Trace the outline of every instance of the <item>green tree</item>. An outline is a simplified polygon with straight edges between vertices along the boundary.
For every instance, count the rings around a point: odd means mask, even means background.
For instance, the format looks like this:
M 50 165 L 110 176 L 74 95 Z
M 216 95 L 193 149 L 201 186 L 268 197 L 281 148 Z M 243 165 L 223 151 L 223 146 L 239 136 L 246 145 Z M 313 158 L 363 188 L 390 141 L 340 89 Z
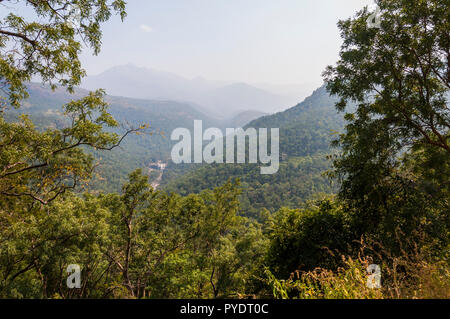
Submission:
M 266 263 L 274 275 L 281 278 L 286 278 L 293 272 L 297 270 L 304 271 L 309 271 L 319 267 L 336 269 L 340 264 L 339 254 L 349 253 L 353 238 L 350 215 L 344 211 L 340 205 L 329 199 L 326 199 L 311 203 L 307 209 L 292 209 L 282 208 L 267 220 L 267 235 L 270 241 L 266 257 Z
M 126 288 L 128 296 L 137 298 L 214 297 L 231 293 L 237 294 L 238 288 L 242 286 L 243 269 L 251 266 L 249 257 L 258 255 L 258 248 L 253 246 L 253 239 L 256 239 L 257 229 L 247 234 L 243 219 L 237 216 L 239 204 L 237 198 L 239 191 L 236 184 L 230 182 L 218 188 L 196 195 L 192 194 L 185 197 L 153 190 L 148 183 L 148 176 L 142 175 L 142 170 L 137 170 L 129 175 L 129 182 L 123 185 L 121 194 L 100 195 L 101 200 L 111 213 L 109 221 L 110 229 L 110 242 L 105 252 L 106 259 L 112 263 L 110 274 L 112 278 L 116 278 L 120 287 Z M 263 256 L 260 248 L 259 256 Z
M 140 129 L 128 129 L 123 136 L 105 131 L 106 127 L 117 127 L 118 123 L 107 113 L 107 105 L 103 100 L 104 92 L 100 90 L 89 94 L 79 100 L 73 100 L 64 106 L 66 121 L 62 129 L 36 129 L 30 119 L 24 115 L 15 121 L 6 121 L 4 114 L 11 107 L 20 107 L 21 100 L 27 96 L 26 83 L 36 76 L 56 89 L 56 82 L 73 93 L 74 86 L 78 85 L 85 73 L 80 64 L 79 59 L 83 43 L 93 49 L 94 54 L 99 53 L 101 41 L 100 25 L 116 12 L 125 18 L 125 3 L 121 0 L 108 1 L 104 0 L 91 1 L 81 0 L 77 1 L 45 0 L 0 1 L 0 6 L 10 9 L 15 6 L 31 6 L 36 15 L 35 21 L 30 21 L 12 12 L 0 21 L 0 87 L 6 97 L 2 104 L 2 111 L 0 115 L 0 196 L 2 209 L 13 210 L 19 208 L 13 205 L 20 199 L 19 207 L 28 199 L 46 204 L 53 200 L 68 189 L 72 189 L 89 179 L 95 165 L 92 157 L 83 151 L 82 146 L 96 149 L 109 150 L 117 146 L 125 136 Z
M 106 220 L 110 212 L 102 206 L 100 201 L 93 196 L 87 195 L 83 198 L 71 194 L 63 200 L 54 201 L 46 206 L 46 210 L 37 210 L 31 214 L 25 210 L 18 210 L 11 214 L 0 213 L 0 298 L 84 298 L 89 297 L 98 298 L 104 296 L 103 290 L 108 291 L 105 287 L 104 274 L 108 267 L 108 262 L 103 256 L 105 247 L 109 240 L 109 227 Z M 69 264 L 79 264 L 81 268 L 81 289 L 67 289 L 66 284 L 67 275 L 66 270 Z
M 83 45 L 91 48 L 94 54 L 99 54 L 101 43 L 101 24 L 109 19 L 113 13 L 118 13 L 123 20 L 126 16 L 124 0 L 21 0 L 17 1 L 7 0 L 1 0 L 0 6 L 11 11 L 7 16 L 0 21 L 0 82 L 2 87 L 8 91 L 8 99 L 12 105 L 18 107 L 21 99 L 27 96 L 25 83 L 38 75 L 43 82 L 55 85 L 55 81 L 63 86 L 67 86 L 70 91 L 79 84 L 85 73 L 81 66 L 79 58 Z M 14 13 L 24 6 L 31 7 L 36 15 L 32 21 Z M 16 6 L 16 10 L 11 10 Z
M 333 163 L 342 183 L 339 197 L 346 200 L 345 204 L 357 211 L 360 220 L 355 225 L 359 234 L 369 232 L 388 242 L 395 237 L 395 231 L 399 228 L 408 235 L 424 229 L 434 237 L 448 242 L 449 183 L 450 123 L 448 103 L 450 74 L 449 64 L 450 44 L 449 31 L 450 27 L 448 1 L 439 0 L 423 1 L 386 0 L 378 1 L 380 28 L 372 28 L 366 23 L 371 13 L 365 8 L 352 18 L 339 22 L 343 43 L 337 65 L 328 67 L 324 74 L 328 90 L 341 99 L 336 105 L 342 112 L 350 102 L 357 102 L 357 111 L 346 114 L 346 131 L 335 144 L 342 147 L 342 155 Z

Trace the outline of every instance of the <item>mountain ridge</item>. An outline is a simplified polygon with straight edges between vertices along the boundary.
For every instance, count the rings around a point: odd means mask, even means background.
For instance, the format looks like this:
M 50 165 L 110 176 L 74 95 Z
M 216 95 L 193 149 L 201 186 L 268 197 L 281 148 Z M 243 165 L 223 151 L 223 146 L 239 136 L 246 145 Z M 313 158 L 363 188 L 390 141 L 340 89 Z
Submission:
M 282 207 L 302 207 L 307 200 L 314 196 L 322 196 L 319 194 L 330 194 L 336 191 L 337 185 L 332 184 L 324 174 L 332 165 L 327 156 L 336 152 L 330 148 L 330 143 L 336 133 L 343 130 L 345 123 L 342 114 L 335 109 L 336 99 L 330 96 L 323 85 L 301 102 L 285 111 L 260 117 L 247 124 L 244 128 L 279 128 L 280 136 L 280 164 L 279 171 L 272 175 L 260 175 L 260 164 L 202 164 L 186 172 L 181 176 L 177 176 L 172 173 L 164 176 L 161 184 L 163 189 L 183 195 L 200 192 L 206 189 L 211 189 L 224 183 L 229 179 L 240 178 L 242 187 L 241 202 L 243 215 L 257 218 L 263 209 L 273 212 Z M 172 168 L 172 172 L 178 169 L 182 172 L 182 167 L 190 164 L 179 164 L 180 168 Z M 176 165 L 169 163 L 169 167 Z
M 298 101 L 298 97 L 293 97 L 270 92 L 251 84 L 239 82 L 235 83 L 228 83 L 216 81 L 210 81 L 200 77 L 189 79 L 169 72 L 148 68 L 142 68 L 128 63 L 128 65 L 116 66 L 106 70 L 100 74 L 88 76 L 83 80 L 82 87 L 89 89 L 104 88 L 110 95 L 148 99 L 166 99 L 174 101 L 182 101 L 199 105 L 204 109 L 219 117 L 231 117 L 241 112 L 258 109 L 266 113 L 272 113 L 284 109 Z

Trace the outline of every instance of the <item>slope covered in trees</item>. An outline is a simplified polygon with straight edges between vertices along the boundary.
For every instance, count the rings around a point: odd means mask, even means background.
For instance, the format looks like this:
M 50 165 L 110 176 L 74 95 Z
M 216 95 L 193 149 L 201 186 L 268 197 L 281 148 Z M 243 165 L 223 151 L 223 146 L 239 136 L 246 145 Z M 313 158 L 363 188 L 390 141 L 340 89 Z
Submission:
M 93 154 L 98 165 L 95 171 L 96 175 L 89 183 L 89 190 L 120 191 L 121 184 L 127 180 L 128 173 L 137 168 L 147 167 L 149 163 L 153 163 L 159 161 L 168 162 L 170 158 L 170 151 L 173 143 L 170 139 L 170 133 L 177 127 L 192 129 L 194 120 L 202 120 L 205 126 L 218 127 L 222 128 L 228 125 L 234 125 L 239 119 L 220 120 L 207 116 L 189 104 L 172 101 L 144 100 L 122 97 L 105 96 L 105 100 L 108 104 L 108 111 L 117 121 L 120 125 L 110 131 L 120 134 L 131 128 L 137 128 L 143 125 L 149 126 L 144 134 L 132 134 L 122 141 L 120 147 L 110 151 L 88 151 Z M 73 94 L 69 94 L 62 88 L 52 91 L 50 87 L 35 83 L 27 83 L 27 89 L 29 96 L 24 100 L 21 108 L 17 110 L 11 110 L 4 116 L 7 121 L 16 121 L 21 114 L 28 114 L 38 129 L 50 128 L 61 129 L 70 125 L 69 120 L 64 117 L 62 106 L 76 98 L 82 98 L 89 94 L 87 90 L 77 89 Z
M 321 193 L 331 193 L 337 189 L 336 185 L 332 185 L 324 173 L 330 168 L 331 161 L 327 158 L 334 151 L 330 147 L 330 143 L 337 133 L 342 132 L 344 125 L 343 115 L 338 113 L 333 106 L 336 100 L 330 97 L 323 86 L 301 103 L 283 112 L 265 116 L 251 122 L 243 128 L 280 128 L 280 167 L 278 173 L 271 175 L 261 175 L 259 164 L 216 164 L 204 165 L 181 176 L 177 176 L 170 172 L 163 177 L 166 190 L 186 194 L 216 187 L 224 183 L 229 179 L 240 178 L 243 188 L 241 199 L 242 209 L 246 215 L 257 217 L 263 208 L 273 212 L 282 207 L 299 207 L 308 199 Z M 180 164 L 185 167 L 191 164 Z

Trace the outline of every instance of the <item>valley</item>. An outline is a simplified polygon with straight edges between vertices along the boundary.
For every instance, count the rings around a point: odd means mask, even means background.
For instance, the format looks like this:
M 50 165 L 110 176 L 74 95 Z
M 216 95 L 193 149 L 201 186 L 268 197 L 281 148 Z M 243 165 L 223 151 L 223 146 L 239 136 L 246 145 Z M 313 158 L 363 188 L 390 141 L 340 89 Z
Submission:
M 96 174 L 89 184 L 89 189 L 93 191 L 120 191 L 120 185 L 126 180 L 128 172 L 137 168 L 146 168 L 153 187 L 185 195 L 217 187 L 229 180 L 240 179 L 243 191 L 240 197 L 242 208 L 242 214 L 258 218 L 262 208 L 273 212 L 282 207 L 297 207 L 305 204 L 309 199 L 335 192 L 338 185 L 331 183 L 325 175 L 331 164 L 327 157 L 334 152 L 329 145 L 334 136 L 344 128 L 343 116 L 334 109 L 335 99 L 331 98 L 322 86 L 302 102 L 287 110 L 270 115 L 247 111 L 245 116 L 236 116 L 222 121 L 204 114 L 189 104 L 171 101 L 146 100 L 133 98 L 106 96 L 110 111 L 123 127 L 136 127 L 143 124 L 150 124 L 150 132 L 142 135 L 130 135 L 123 142 L 120 147 L 111 151 L 90 151 L 98 163 Z M 202 120 L 204 127 L 217 127 L 223 130 L 227 127 L 237 127 L 244 123 L 243 128 L 279 127 L 280 131 L 280 171 L 273 175 L 261 175 L 257 164 L 174 164 L 170 158 L 170 152 L 176 141 L 170 141 L 170 132 L 179 126 L 193 130 L 194 120 Z M 43 127 L 65 127 L 64 119 L 58 114 L 61 105 L 68 102 L 71 98 L 85 96 L 87 92 L 79 88 L 73 97 L 58 89 L 54 92 L 38 84 L 30 83 L 29 88 L 30 96 L 26 101 L 26 111 L 30 113 L 34 121 Z M 115 129 L 119 134 L 122 129 Z

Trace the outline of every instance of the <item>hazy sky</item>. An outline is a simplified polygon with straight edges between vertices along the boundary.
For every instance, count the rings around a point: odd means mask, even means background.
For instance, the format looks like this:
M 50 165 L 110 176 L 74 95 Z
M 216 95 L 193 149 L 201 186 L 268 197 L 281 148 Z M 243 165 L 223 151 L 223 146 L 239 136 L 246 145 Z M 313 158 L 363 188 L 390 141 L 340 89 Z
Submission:
M 318 85 L 322 82 L 321 74 L 326 65 L 335 63 L 341 42 L 336 24 L 338 20 L 349 17 L 364 6 L 373 4 L 373 0 L 128 0 L 127 10 L 128 15 L 123 24 L 117 16 L 103 26 L 104 33 L 102 52 L 96 58 L 88 52 L 83 53 L 82 61 L 89 75 L 100 73 L 110 67 L 129 63 L 175 73 L 190 78 L 200 76 L 210 80 L 222 80 L 255 83 L 292 84 L 313 82 Z
M 373 0 L 129 0 L 127 10 L 128 16 L 122 24 L 117 16 L 104 27 L 103 50 L 97 58 L 84 53 L 83 61 L 89 74 L 96 74 L 112 66 L 129 63 L 172 72 L 191 78 L 198 76 L 213 80 L 227 80 L 247 82 L 262 82 L 283 84 L 312 82 L 320 84 L 322 72 L 326 65 L 335 63 L 341 42 L 336 24 L 339 19 L 350 17 L 365 5 L 373 4 Z

